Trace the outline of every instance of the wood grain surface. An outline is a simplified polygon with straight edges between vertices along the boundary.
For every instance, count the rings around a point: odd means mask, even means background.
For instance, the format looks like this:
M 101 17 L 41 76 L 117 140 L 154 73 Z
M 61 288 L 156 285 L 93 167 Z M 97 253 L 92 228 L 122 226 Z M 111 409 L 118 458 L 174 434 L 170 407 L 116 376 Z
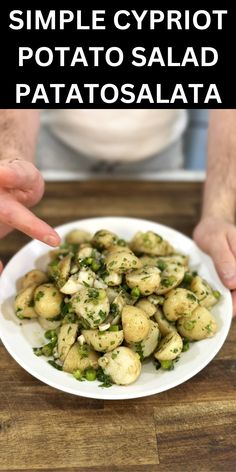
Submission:
M 201 372 L 191 380 L 167 392 L 149 397 L 125 401 L 102 401 L 73 396 L 56 390 L 38 381 L 25 371 L 15 362 L 1 344 L 0 354 L 0 471 L 55 472 L 192 472 L 236 472 L 236 324 L 233 323 L 228 339 L 214 360 Z M 35 210 L 37 214 L 51 224 L 56 225 L 85 217 L 113 215 L 142 217 L 166 224 L 190 235 L 199 217 L 201 198 L 201 183 L 104 182 L 47 183 L 45 197 Z M 0 256 L 5 262 L 27 241 L 27 237 L 15 232 L 0 242 Z

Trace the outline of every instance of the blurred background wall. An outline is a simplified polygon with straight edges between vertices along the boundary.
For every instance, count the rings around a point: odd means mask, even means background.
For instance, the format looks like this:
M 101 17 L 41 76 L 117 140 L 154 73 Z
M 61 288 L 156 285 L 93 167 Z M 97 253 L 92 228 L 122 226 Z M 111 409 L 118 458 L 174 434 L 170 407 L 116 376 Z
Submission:
M 189 124 L 185 134 L 184 141 L 184 148 L 186 159 L 185 164 L 185 168 L 189 170 L 204 170 L 206 165 L 207 136 L 208 122 L 208 110 L 189 110 Z

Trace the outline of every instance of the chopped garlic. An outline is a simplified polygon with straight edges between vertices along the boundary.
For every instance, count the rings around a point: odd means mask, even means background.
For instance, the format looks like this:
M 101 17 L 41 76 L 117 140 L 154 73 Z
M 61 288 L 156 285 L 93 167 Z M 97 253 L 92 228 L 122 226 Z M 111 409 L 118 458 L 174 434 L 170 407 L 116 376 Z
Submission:
M 104 323 L 106 324 L 102 324 L 98 327 L 100 331 L 105 331 L 109 329 L 111 325 L 110 323 Z
M 105 289 L 107 288 L 107 284 L 106 284 L 100 279 L 98 279 L 94 281 L 94 287 L 98 289 Z
M 82 345 L 86 342 L 84 341 L 86 341 L 84 336 L 82 333 L 80 336 L 78 336 L 77 340 L 81 346 Z

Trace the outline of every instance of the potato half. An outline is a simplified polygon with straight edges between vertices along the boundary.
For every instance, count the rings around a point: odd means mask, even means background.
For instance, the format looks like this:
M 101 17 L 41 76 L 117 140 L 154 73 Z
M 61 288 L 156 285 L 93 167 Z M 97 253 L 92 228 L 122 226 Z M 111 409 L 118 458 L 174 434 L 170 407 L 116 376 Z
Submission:
M 61 304 L 63 300 L 63 296 L 54 284 L 50 283 L 40 284 L 35 290 L 34 295 L 34 307 L 37 314 L 42 317 L 47 319 L 51 319 L 56 317 L 60 314 L 61 310 Z
M 110 331 L 88 330 L 82 330 L 82 333 L 86 341 L 86 343 L 90 345 L 95 351 L 102 352 L 108 352 L 113 350 L 117 347 L 121 345 L 124 339 L 123 330 L 122 330 L 115 332 Z
M 169 262 L 161 274 L 161 279 L 159 288 L 156 291 L 157 294 L 160 295 L 168 293 L 170 290 L 178 286 L 182 281 L 184 277 L 185 269 L 185 267 L 177 264 L 173 262 Z
M 166 336 L 167 334 L 172 333 L 177 331 L 175 326 L 166 319 L 161 309 L 157 307 L 157 309 L 154 315 L 154 317 L 156 321 L 158 324 L 160 332 L 162 336 Z
M 135 235 L 130 244 L 131 249 L 135 252 L 149 255 L 160 256 L 168 255 L 174 252 L 173 248 L 168 241 L 164 240 L 161 236 L 151 231 L 150 231 L 143 233 L 144 232 L 139 232 Z
M 131 289 L 137 287 L 142 295 L 145 296 L 151 295 L 153 293 L 157 290 L 160 284 L 160 272 L 159 268 L 146 266 L 145 267 L 133 271 L 126 274 L 126 283 Z
M 165 360 L 174 360 L 181 353 L 183 346 L 183 342 L 181 336 L 176 332 L 172 332 L 174 333 L 170 333 L 163 338 L 160 343 L 158 347 L 158 350 L 155 352 L 154 357 L 160 361 Z
M 27 273 L 26 273 L 22 280 L 22 288 L 26 288 L 31 285 L 39 285 L 47 281 L 48 281 L 48 277 L 46 273 L 42 271 L 37 269 L 34 269 Z
M 193 311 L 200 304 L 195 294 L 189 290 L 182 288 L 177 288 L 171 290 L 166 296 L 163 306 L 163 311 L 166 318 L 170 321 L 175 321 L 179 318 L 185 316 L 189 316 Z
M 77 341 L 70 349 L 65 359 L 63 366 L 63 371 L 71 373 L 78 369 L 83 371 L 89 367 L 98 368 L 98 363 L 99 355 L 88 347 L 82 350 L 80 345 Z
M 80 229 L 76 229 L 72 230 L 67 234 L 65 238 L 65 242 L 68 244 L 76 244 L 81 245 L 79 244 L 85 243 L 90 241 L 92 236 L 91 235 L 90 233 L 84 230 Z
M 119 274 L 125 273 L 129 270 L 139 268 L 141 267 L 141 263 L 134 253 L 129 249 L 128 250 L 121 247 L 120 249 L 117 248 L 116 250 L 108 252 L 105 262 L 107 267 L 108 271 L 116 272 Z
M 76 314 L 80 317 L 84 319 L 89 327 L 94 328 L 98 327 L 107 317 L 109 313 L 110 306 L 108 298 L 105 289 L 87 288 L 83 288 L 73 295 L 71 299 L 71 303 L 74 310 Z
M 147 317 L 144 311 L 136 307 L 131 306 L 126 304 L 122 311 L 122 323 L 124 334 L 125 341 L 128 343 L 139 342 L 146 338 L 149 332 L 150 326 L 150 321 Z
M 141 360 L 149 356 L 154 352 L 157 347 L 159 339 L 159 329 L 158 324 L 151 320 L 150 321 L 150 328 L 147 337 L 143 340 L 138 343 L 134 343 L 129 345 L 129 347 L 137 353 L 139 354 Z
M 37 318 L 38 315 L 34 307 L 34 293 L 37 286 L 38 285 L 31 285 L 21 290 L 16 296 L 14 304 L 15 312 L 18 318 L 22 319 L 25 318 Z
M 145 313 L 148 317 L 152 317 L 155 313 L 157 309 L 157 307 L 148 300 L 145 298 L 141 298 L 135 305 L 135 307 L 139 308 L 145 312 Z
M 186 318 L 181 318 L 178 320 L 177 327 L 180 334 L 190 340 L 200 340 L 214 336 L 217 331 L 217 325 L 216 321 L 214 317 L 207 308 L 200 306 L 193 311 L 190 317 Z
M 71 347 L 75 342 L 77 337 L 78 329 L 78 325 L 74 323 L 67 323 L 69 324 L 62 325 L 59 332 L 58 337 L 57 349 L 59 357 L 61 361 L 64 361 Z
M 101 366 L 106 375 L 109 375 L 114 383 L 118 385 L 127 385 L 132 383 L 137 380 L 141 372 L 141 363 L 137 354 L 133 351 L 126 347 L 122 346 L 110 352 L 107 353 L 98 360 L 99 365 Z
M 212 289 L 208 283 L 203 279 L 199 276 L 195 276 L 192 281 L 191 284 L 191 290 L 195 293 L 199 300 L 200 305 L 204 307 L 209 308 L 213 306 L 218 302 L 218 298 L 215 297 Z

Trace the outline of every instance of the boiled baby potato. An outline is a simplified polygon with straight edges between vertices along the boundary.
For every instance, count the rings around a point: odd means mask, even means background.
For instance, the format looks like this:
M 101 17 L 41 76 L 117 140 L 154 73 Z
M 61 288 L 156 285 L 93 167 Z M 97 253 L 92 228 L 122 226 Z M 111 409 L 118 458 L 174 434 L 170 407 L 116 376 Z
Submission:
M 189 261 L 189 257 L 183 254 L 177 253 L 167 256 L 159 257 L 157 259 L 157 267 L 162 266 L 165 268 L 164 266 L 170 264 L 168 263 L 173 263 L 184 266 L 186 268 L 188 265 Z
M 18 318 L 22 319 L 25 318 L 37 318 L 38 315 L 34 308 L 34 293 L 37 286 L 35 285 L 31 285 L 26 288 L 22 289 L 16 296 L 14 303 L 15 312 Z
M 129 348 L 122 346 L 117 348 L 112 351 L 107 353 L 98 360 L 98 364 L 103 370 L 105 374 L 110 376 L 113 382 L 118 385 L 127 385 L 132 383 L 136 381 L 139 376 L 141 372 L 141 363 L 138 355 L 133 351 Z
M 176 288 L 167 293 L 163 306 L 163 311 L 166 318 L 170 321 L 175 321 L 179 318 L 185 316 L 189 316 L 193 311 L 199 304 L 198 300 L 195 294 L 189 290 L 182 288 Z
M 163 305 L 165 299 L 164 296 L 153 294 L 149 296 L 148 295 L 147 300 L 155 306 L 158 307 Z
M 78 329 L 78 325 L 75 323 L 67 323 L 69 324 L 62 325 L 58 334 L 58 338 L 57 347 L 58 354 L 61 361 L 64 361 L 71 347 L 75 342 L 77 337 Z
M 182 281 L 184 277 L 185 271 L 185 267 L 177 264 L 173 262 L 167 264 L 166 268 L 161 272 L 161 278 L 160 285 L 156 292 L 159 295 L 165 294 L 171 290 L 172 289 L 178 286 Z
M 168 241 L 164 240 L 161 236 L 151 231 L 150 231 L 143 233 L 144 232 L 139 232 L 135 235 L 130 244 L 131 249 L 135 252 L 149 255 L 160 256 L 168 255 L 174 252 L 173 248 Z
M 86 343 L 90 345 L 95 351 L 102 352 L 108 352 L 113 350 L 117 347 L 121 345 L 124 339 L 123 330 L 122 330 L 115 332 L 110 331 L 88 330 L 82 330 L 82 335 L 84 336 Z
M 83 245 L 82 243 L 76 255 L 76 258 L 78 262 L 86 258 L 92 257 L 94 249 L 91 245 L 90 243 L 84 243 Z
M 151 320 L 150 321 L 150 328 L 147 337 L 141 341 L 137 343 L 130 344 L 129 347 L 140 355 L 140 360 L 142 360 L 147 357 L 148 357 L 154 352 L 157 347 L 159 339 L 159 329 L 158 324 Z
M 181 337 L 177 332 L 173 332 L 166 335 L 161 341 L 157 350 L 154 355 L 155 358 L 160 361 L 167 360 L 174 360 L 181 353 L 183 346 L 183 342 Z
M 184 318 L 180 318 L 178 321 L 177 327 L 180 334 L 190 340 L 200 340 L 214 336 L 217 331 L 217 325 L 216 321 L 214 317 L 206 307 L 198 306 L 192 313 L 190 317 Z
M 137 287 L 143 296 L 147 296 L 151 294 L 156 290 L 157 290 L 160 284 L 160 272 L 159 268 L 146 266 L 140 269 L 134 270 L 126 274 L 126 283 L 131 289 Z
M 126 305 L 122 311 L 122 326 L 123 328 L 125 341 L 128 343 L 139 342 L 146 338 L 149 332 L 150 326 L 150 321 L 147 317 L 144 311 L 139 308 L 130 305 Z
M 178 253 L 175 254 L 167 256 L 151 256 L 145 255 L 140 257 L 140 261 L 141 261 L 143 266 L 147 265 L 152 266 L 158 267 L 160 270 L 164 270 L 166 267 L 170 262 L 187 267 L 188 265 L 189 260 L 188 256 Z
M 65 242 L 68 244 L 77 244 L 79 245 L 83 243 L 89 242 L 91 239 L 92 235 L 88 232 L 84 230 L 80 229 L 74 229 L 67 234 L 65 238 Z
M 107 253 L 112 252 L 121 252 L 119 251 L 125 252 L 129 252 L 127 253 L 131 252 L 131 250 L 129 246 L 127 245 L 121 246 L 118 244 L 116 244 L 111 246 L 107 249 Z
M 72 307 L 77 315 L 83 319 L 84 319 L 87 324 L 90 328 L 97 328 L 107 317 L 109 313 L 110 307 L 109 301 L 105 289 L 87 288 L 83 288 L 71 297 L 71 301 Z
M 61 288 L 65 284 L 69 277 L 70 273 L 71 264 L 72 256 L 68 254 L 56 264 L 52 263 L 48 265 L 48 272 L 49 278 L 53 279 L 58 288 Z
M 141 263 L 139 260 L 131 250 L 126 248 L 120 247 L 122 248 L 118 247 L 116 249 L 109 252 L 108 253 L 105 260 L 106 266 L 108 271 L 111 271 L 116 272 L 119 274 L 125 273 L 129 270 L 139 268 L 141 267 Z
M 145 298 L 141 298 L 135 305 L 135 307 L 139 308 L 145 312 L 145 313 L 149 318 L 153 316 L 155 313 L 157 309 L 157 307 L 148 300 Z
M 99 355 L 95 351 L 91 350 L 89 346 L 84 347 L 80 345 L 77 341 L 70 349 L 65 359 L 63 366 L 63 371 L 71 373 L 79 369 L 83 372 L 86 368 L 92 367 L 97 370 L 98 364 Z
M 190 286 L 191 290 L 195 293 L 199 300 L 200 305 L 209 308 L 213 306 L 217 303 L 218 299 L 218 296 L 214 296 L 214 293 L 218 295 L 220 293 L 217 291 L 213 292 L 213 291 L 208 283 L 203 279 L 199 276 L 194 276 Z
M 40 284 L 35 290 L 34 295 L 34 307 L 37 314 L 42 317 L 47 319 L 51 319 L 56 317 L 60 314 L 61 310 L 61 304 L 63 300 L 63 296 L 54 284 L 50 283 Z
M 42 283 L 46 282 L 48 279 L 47 274 L 40 270 L 34 269 L 27 273 L 26 273 L 22 280 L 22 288 L 26 288 L 31 285 L 39 285 Z
M 111 232 L 107 230 L 104 229 L 97 231 L 94 235 L 91 242 L 93 246 L 97 247 L 99 249 L 110 249 L 108 248 L 115 244 L 118 239 L 117 235 L 112 232 Z
M 166 319 L 162 311 L 158 306 L 157 309 L 154 315 L 154 317 L 156 321 L 158 324 L 160 332 L 162 336 L 166 336 L 167 334 L 172 333 L 177 331 L 175 326 Z

